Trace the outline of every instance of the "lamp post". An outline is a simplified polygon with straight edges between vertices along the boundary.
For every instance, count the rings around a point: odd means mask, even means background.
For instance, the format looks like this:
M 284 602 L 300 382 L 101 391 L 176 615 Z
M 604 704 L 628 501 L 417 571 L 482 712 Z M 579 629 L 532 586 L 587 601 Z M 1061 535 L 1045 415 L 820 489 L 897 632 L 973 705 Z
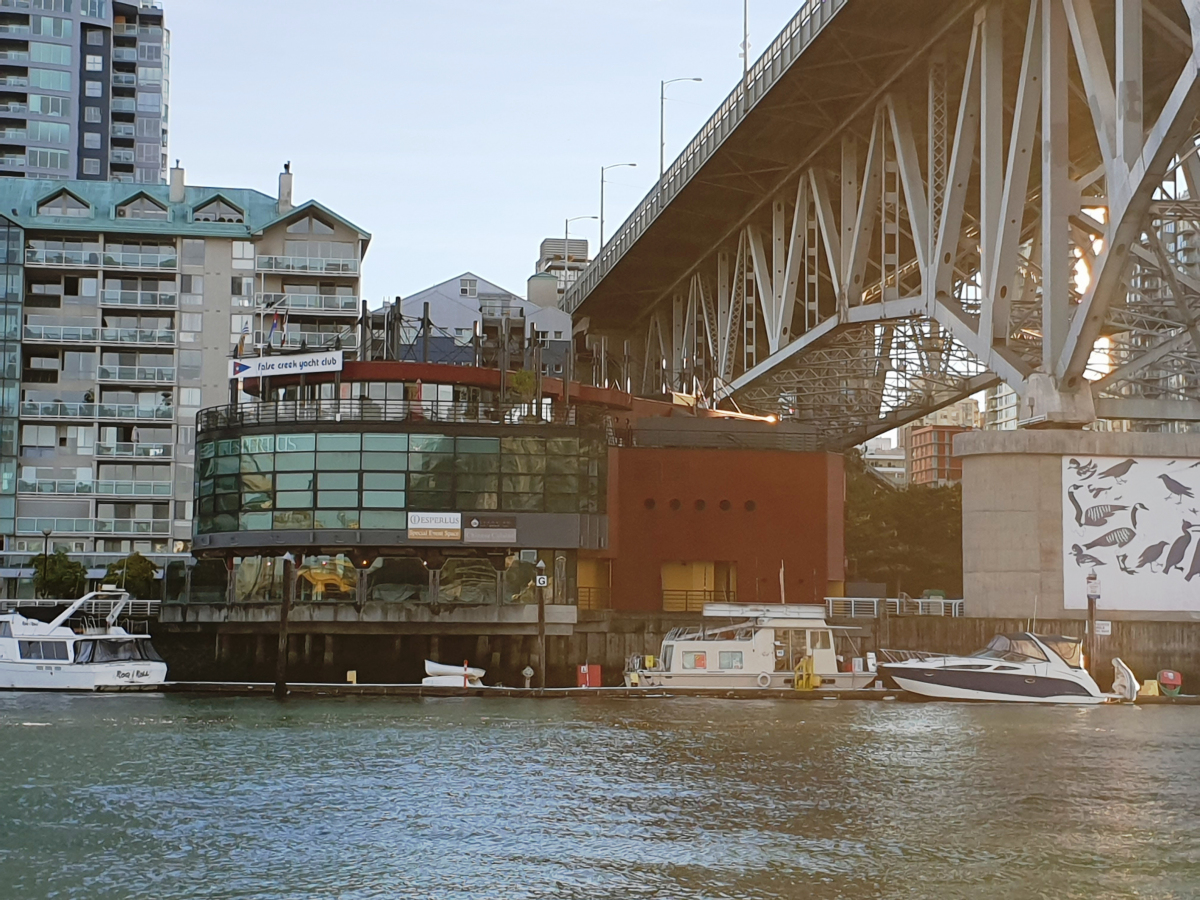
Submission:
M 43 552 L 42 589 L 42 599 L 46 599 L 46 593 L 48 578 L 48 556 L 49 540 L 53 532 L 49 527 L 41 530 L 44 537 Z
M 661 192 L 664 170 L 665 136 L 665 87 L 670 84 L 686 81 L 701 82 L 702 78 L 696 77 L 691 78 L 678 78 L 662 81 L 660 81 L 660 168 L 659 186 Z
M 544 560 L 539 560 L 536 565 L 536 574 L 535 587 L 538 603 L 538 664 L 539 688 L 544 690 L 546 686 L 546 628 L 545 605 L 545 574 L 546 566 Z
M 636 167 L 636 163 L 629 163 L 625 164 L 615 164 L 601 167 L 600 190 L 599 240 L 598 254 L 603 249 L 604 243 L 604 196 L 605 172 L 610 169 L 621 167 Z
M 578 217 L 566 218 L 564 226 L 564 240 L 563 283 L 562 296 L 564 299 L 569 286 L 568 281 L 569 259 L 569 226 L 571 222 L 582 220 L 596 220 L 598 216 L 576 216 Z

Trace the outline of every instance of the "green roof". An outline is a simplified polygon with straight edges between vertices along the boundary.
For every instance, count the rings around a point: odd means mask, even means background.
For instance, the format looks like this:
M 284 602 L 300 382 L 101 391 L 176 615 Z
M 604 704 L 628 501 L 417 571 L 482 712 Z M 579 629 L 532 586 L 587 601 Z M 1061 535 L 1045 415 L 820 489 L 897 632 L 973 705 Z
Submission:
M 357 231 L 363 240 L 370 241 L 370 234 L 315 201 L 307 201 L 280 216 L 275 198 L 253 189 L 187 186 L 183 203 L 170 203 L 170 186 L 86 180 L 46 180 L 0 177 L 0 215 L 29 230 L 50 231 L 93 231 L 138 234 L 167 234 L 203 237 L 250 237 L 277 223 L 308 210 L 317 210 Z M 62 217 L 37 214 L 38 206 L 65 190 L 92 208 L 91 217 Z M 218 197 L 241 211 L 245 219 L 244 224 L 191 221 L 192 211 Z M 117 208 L 142 195 L 149 197 L 168 209 L 168 221 L 124 218 L 117 218 Z

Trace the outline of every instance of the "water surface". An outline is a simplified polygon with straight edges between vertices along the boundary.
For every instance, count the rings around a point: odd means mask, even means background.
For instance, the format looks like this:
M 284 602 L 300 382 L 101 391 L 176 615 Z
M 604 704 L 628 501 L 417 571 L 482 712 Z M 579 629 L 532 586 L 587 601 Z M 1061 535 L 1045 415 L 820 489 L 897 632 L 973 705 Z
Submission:
M 18 898 L 290 900 L 297 898 L 990 898 L 1200 898 L 1200 708 L 1022 708 L 988 705 L 693 700 L 305 700 L 0 694 L 0 745 L 6 798 L 0 814 L 0 896 Z

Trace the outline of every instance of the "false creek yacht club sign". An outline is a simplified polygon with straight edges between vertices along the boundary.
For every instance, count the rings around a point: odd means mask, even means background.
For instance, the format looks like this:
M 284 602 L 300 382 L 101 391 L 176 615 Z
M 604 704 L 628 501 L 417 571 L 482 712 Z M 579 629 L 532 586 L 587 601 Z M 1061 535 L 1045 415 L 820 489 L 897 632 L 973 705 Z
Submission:
M 471 514 L 464 523 L 462 512 L 411 512 L 407 514 L 407 534 L 410 541 L 461 541 L 477 544 L 510 544 L 515 542 L 517 537 L 516 517 L 512 516 L 495 516 Z
M 344 358 L 344 350 L 336 350 L 315 353 L 265 356 L 261 357 L 230 360 L 229 378 L 250 379 L 283 375 L 297 375 L 315 372 L 339 372 L 343 370 Z

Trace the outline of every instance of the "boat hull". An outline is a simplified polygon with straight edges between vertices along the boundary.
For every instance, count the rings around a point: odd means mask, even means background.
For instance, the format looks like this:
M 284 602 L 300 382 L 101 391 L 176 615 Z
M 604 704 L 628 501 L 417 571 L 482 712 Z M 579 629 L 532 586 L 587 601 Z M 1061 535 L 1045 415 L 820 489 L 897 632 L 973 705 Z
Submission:
M 642 670 L 638 672 L 638 685 L 632 685 L 631 672 L 626 675 L 626 686 L 653 687 L 759 689 L 792 689 L 794 679 L 793 673 L 783 671 L 770 673 L 769 683 L 763 685 L 757 673 L 720 673 L 706 674 L 702 672 L 693 674 L 668 673 Z M 877 676 L 872 672 L 857 673 L 841 673 L 820 675 L 822 683 L 816 690 L 858 690 L 870 686 Z
M 82 664 L 26 661 L 0 661 L 0 690 L 35 691 L 94 691 L 154 687 L 165 682 L 167 667 L 163 661 L 128 661 L 105 663 L 86 663 Z
M 886 683 L 913 694 L 933 699 L 965 701 L 1037 703 L 1046 704 L 1093 705 L 1109 702 L 1110 697 L 1089 691 L 1086 685 L 1069 679 L 1016 673 L 978 672 L 948 669 L 936 666 L 918 667 L 903 665 L 882 665 L 879 670 Z

